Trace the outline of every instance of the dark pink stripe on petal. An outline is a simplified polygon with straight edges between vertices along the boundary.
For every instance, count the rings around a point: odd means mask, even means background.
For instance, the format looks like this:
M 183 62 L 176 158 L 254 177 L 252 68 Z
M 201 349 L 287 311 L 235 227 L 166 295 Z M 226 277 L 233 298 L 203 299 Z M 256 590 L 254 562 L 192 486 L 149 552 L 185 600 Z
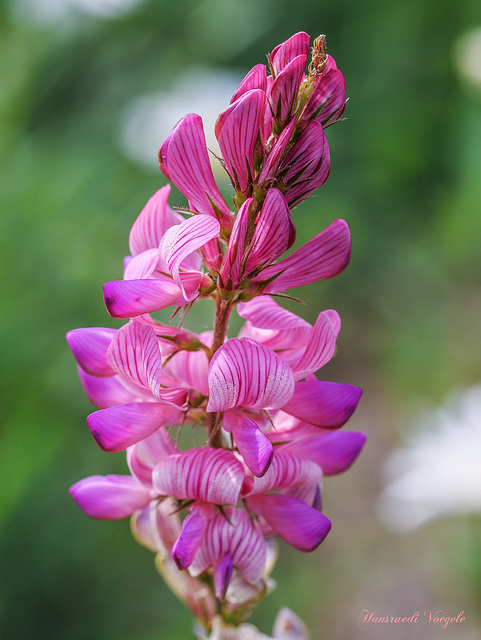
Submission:
M 231 100 L 231 104 L 235 102 L 240 97 L 247 92 L 253 89 L 259 89 L 265 92 L 267 83 L 266 68 L 265 64 L 257 64 L 251 69 L 241 82 Z
M 309 52 L 310 36 L 304 32 L 298 32 L 282 43 L 276 46 L 268 57 L 271 66 L 275 74 L 277 74 L 292 60 L 299 55 L 303 54 L 307 56 Z
M 295 380 L 299 380 L 316 371 L 325 365 L 333 357 L 336 346 L 336 341 L 340 328 L 340 319 L 338 314 L 334 310 L 331 310 L 320 313 L 310 334 L 306 349 L 301 359 L 293 368 Z

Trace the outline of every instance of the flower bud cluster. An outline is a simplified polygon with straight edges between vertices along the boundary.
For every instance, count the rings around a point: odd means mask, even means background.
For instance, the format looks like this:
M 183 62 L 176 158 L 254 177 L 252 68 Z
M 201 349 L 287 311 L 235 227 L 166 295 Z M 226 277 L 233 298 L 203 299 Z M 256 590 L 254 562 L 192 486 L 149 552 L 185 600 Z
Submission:
M 325 55 L 323 37 L 315 41 L 312 61 L 305 75 L 310 36 L 300 32 L 274 49 L 268 58 L 271 76 L 264 65 L 256 65 L 242 81 L 227 109 L 220 114 L 215 127 L 224 165 L 235 191 L 233 213 L 217 187 L 210 167 L 201 118 L 193 113 L 180 120 L 159 150 L 160 169 L 187 198 L 190 208 L 182 214 L 170 208 L 168 184 L 152 196 L 133 225 L 129 238 L 130 256 L 124 261 L 124 279 L 104 285 L 105 305 L 111 317 L 129 319 L 120 329 L 96 328 L 75 329 L 66 336 L 78 365 L 81 382 L 89 399 L 100 409 L 86 419 L 93 436 L 103 451 L 126 451 L 129 475 L 89 476 L 71 487 L 71 495 L 90 517 L 108 519 L 131 517 L 134 536 L 157 554 L 157 565 L 169 585 L 208 629 L 217 614 L 227 623 L 239 624 L 254 604 L 271 589 L 276 536 L 302 551 L 313 551 L 330 531 L 330 521 L 321 511 L 321 477 L 342 472 L 354 462 L 365 441 L 364 433 L 339 431 L 353 413 L 362 393 L 358 387 L 317 379 L 315 373 L 333 357 L 341 319 L 334 310 L 322 311 L 313 326 L 274 301 L 272 294 L 338 275 L 350 261 L 350 238 L 347 223 L 337 220 L 287 257 L 282 257 L 296 239 L 291 209 L 328 179 L 329 153 L 324 128 L 340 117 L 345 105 L 345 80 L 330 56 Z M 215 301 L 214 330 L 199 334 L 155 320 L 150 314 L 169 306 L 187 313 L 201 296 Z M 196 425 L 205 429 L 205 446 L 184 449 L 173 435 Z M 246 321 L 239 337 L 226 339 L 228 320 L 233 309 Z

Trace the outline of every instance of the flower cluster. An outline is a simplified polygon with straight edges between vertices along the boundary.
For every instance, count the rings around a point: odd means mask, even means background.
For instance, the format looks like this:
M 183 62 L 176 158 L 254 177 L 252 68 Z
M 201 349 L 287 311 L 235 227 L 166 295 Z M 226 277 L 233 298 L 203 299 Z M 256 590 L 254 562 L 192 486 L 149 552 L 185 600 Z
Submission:
M 362 394 L 359 387 L 316 379 L 315 373 L 333 357 L 341 320 L 333 309 L 321 312 L 313 326 L 279 304 L 270 296 L 339 274 L 350 261 L 350 238 L 347 223 L 338 219 L 287 258 L 282 256 L 294 243 L 296 232 L 290 210 L 325 182 L 330 170 L 329 151 L 324 129 L 341 117 L 346 102 L 344 78 L 325 49 L 323 36 L 315 41 L 307 75 L 309 36 L 300 32 L 274 49 L 268 57 L 270 76 L 265 65 L 256 65 L 241 82 L 228 108 L 219 115 L 215 131 L 222 154 L 221 160 L 234 188 L 233 213 L 215 183 L 208 156 L 201 118 L 193 113 L 182 118 L 159 149 L 160 170 L 188 199 L 188 210 L 174 211 L 168 206 L 169 186 L 162 187 L 147 203 L 132 227 L 123 279 L 104 285 L 104 301 L 111 317 L 129 319 L 120 329 L 88 328 L 73 330 L 67 335 L 86 395 L 100 409 L 86 419 L 97 444 L 106 452 L 126 451 L 130 475 L 90 476 L 72 486 L 71 496 L 90 517 L 108 519 L 131 517 L 135 537 L 158 554 L 158 566 L 171 587 L 208 629 L 219 610 L 224 620 L 239 624 L 254 603 L 270 589 L 269 573 L 275 556 L 276 535 L 303 552 L 315 549 L 329 532 L 331 522 L 321 512 L 321 476 L 341 473 L 353 463 L 365 441 L 364 433 L 338 431 L 353 413 Z M 214 331 L 198 334 L 183 328 L 159 323 L 150 314 L 171 305 L 186 314 L 200 297 L 215 301 Z M 190 425 L 205 428 L 205 446 L 184 449 L 173 436 Z M 246 322 L 238 337 L 227 339 L 227 323 L 233 308 Z

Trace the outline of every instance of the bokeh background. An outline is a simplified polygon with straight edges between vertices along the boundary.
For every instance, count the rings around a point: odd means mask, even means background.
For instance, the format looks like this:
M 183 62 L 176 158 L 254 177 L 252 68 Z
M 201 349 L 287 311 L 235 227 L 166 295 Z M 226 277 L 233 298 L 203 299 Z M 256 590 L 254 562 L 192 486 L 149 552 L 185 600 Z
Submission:
M 324 481 L 324 505 L 334 527 L 324 544 L 310 556 L 284 547 L 274 575 L 279 587 L 258 608 L 252 620 L 267 633 L 280 606 L 289 605 L 308 623 L 314 640 L 353 640 L 358 638 L 475 640 L 481 637 L 481 397 L 480 324 L 481 300 L 481 7 L 478 0 L 85 0 L 1 0 L 0 5 L 0 259 L 1 265 L 0 322 L 1 425 L 0 438 L 0 639 L 5 640 L 173 640 L 190 638 L 191 618 L 155 572 L 152 554 L 131 540 L 128 522 L 96 522 L 85 517 L 67 495 L 68 486 L 87 474 L 124 472 L 124 457 L 100 452 L 84 422 L 92 408 L 84 397 L 63 334 L 80 326 L 118 326 L 104 311 L 100 286 L 120 277 L 130 226 L 151 194 L 165 182 L 156 165 L 156 149 L 173 124 L 188 111 L 200 112 L 212 128 L 213 115 L 226 105 L 236 83 L 278 43 L 298 30 L 327 34 L 329 51 L 345 74 L 350 98 L 344 121 L 327 130 L 332 160 L 330 179 L 317 195 L 294 211 L 300 244 L 338 217 L 348 219 L 353 235 L 352 263 L 341 276 L 297 292 L 309 305 L 290 307 L 311 321 L 320 309 L 336 307 L 344 321 L 337 356 L 325 369 L 324 378 L 363 386 L 365 395 L 348 428 L 368 432 L 368 446 L 350 473 Z M 389 616 L 422 615 L 416 625 L 370 625 L 360 631 L 356 616 L 365 609 Z M 424 610 L 442 610 L 451 616 L 465 610 L 466 622 L 444 630 L 422 619 Z M 204 305 L 194 314 L 193 328 L 208 328 L 211 309 Z M 171 203 L 185 204 L 177 191 Z

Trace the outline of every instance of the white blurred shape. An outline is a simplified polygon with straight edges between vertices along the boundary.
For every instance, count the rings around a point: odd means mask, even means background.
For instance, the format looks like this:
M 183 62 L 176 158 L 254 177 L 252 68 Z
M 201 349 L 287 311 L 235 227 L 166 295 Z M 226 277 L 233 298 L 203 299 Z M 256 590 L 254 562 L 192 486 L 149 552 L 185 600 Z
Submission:
M 12 11 L 16 17 L 27 18 L 32 19 L 43 24 L 57 24 L 69 20 L 75 16 L 75 14 L 82 13 L 100 18 L 114 18 L 127 12 L 143 0 L 11 0 L 10 4 Z
M 455 61 L 458 72 L 467 80 L 481 89 L 481 26 L 462 35 L 455 44 Z
M 220 112 L 226 108 L 241 79 L 232 73 L 210 70 L 198 67 L 187 71 L 179 76 L 171 87 L 169 91 L 137 97 L 126 106 L 122 119 L 121 132 L 121 143 L 124 153 L 130 158 L 153 169 L 158 172 L 157 156 L 160 145 L 169 134 L 176 123 L 187 113 L 197 113 L 202 116 L 207 145 L 216 155 L 221 155 L 214 133 L 215 122 Z M 212 165 L 215 171 L 221 168 L 215 157 Z
M 400 532 L 409 531 L 436 517 L 444 515 L 459 515 L 481 511 L 481 385 L 450 397 L 443 408 L 425 415 L 420 422 L 418 430 L 410 437 L 405 447 L 395 450 L 386 460 L 385 471 L 389 479 L 377 502 L 377 512 L 380 520 L 389 529 Z

